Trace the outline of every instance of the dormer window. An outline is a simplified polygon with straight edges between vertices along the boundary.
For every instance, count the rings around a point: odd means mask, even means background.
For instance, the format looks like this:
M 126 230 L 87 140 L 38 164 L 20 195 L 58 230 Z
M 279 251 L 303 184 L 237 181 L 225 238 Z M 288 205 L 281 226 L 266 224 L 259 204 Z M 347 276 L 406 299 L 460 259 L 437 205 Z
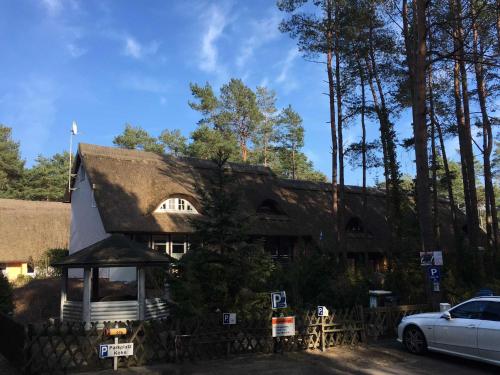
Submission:
M 198 213 L 197 211 L 191 203 L 185 199 L 181 198 L 169 198 L 160 205 L 154 212 L 175 212 L 190 213 L 194 213 L 192 214 Z
M 284 215 L 284 213 L 280 208 L 276 201 L 275 201 L 271 199 L 265 199 L 260 205 L 257 210 L 257 213 L 268 215 Z
M 356 233 L 356 234 L 365 232 L 364 231 L 364 227 L 362 222 L 360 218 L 356 217 L 351 217 L 353 218 L 350 218 L 346 225 L 345 229 L 347 233 Z

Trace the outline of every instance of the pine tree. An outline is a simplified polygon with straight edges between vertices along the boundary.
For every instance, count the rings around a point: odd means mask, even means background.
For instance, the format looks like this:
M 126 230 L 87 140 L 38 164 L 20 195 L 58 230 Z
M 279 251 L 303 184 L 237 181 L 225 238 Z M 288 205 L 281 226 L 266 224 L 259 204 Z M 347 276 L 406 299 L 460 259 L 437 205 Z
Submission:
M 61 153 L 57 153 L 51 157 L 47 158 L 42 156 L 38 156 L 33 167 L 25 171 L 22 183 L 22 187 L 19 191 L 19 195 L 22 199 L 33 200 L 63 201 L 67 186 L 68 181 L 69 155 L 68 151 Z
M 0 124 L 0 197 L 5 198 L 12 198 L 17 196 L 20 182 L 24 172 L 24 162 L 21 158 L 19 149 L 20 147 L 19 143 L 12 140 L 12 129 L 4 125 Z
M 189 251 L 178 263 L 178 275 L 172 281 L 173 300 L 177 303 L 177 308 L 183 315 L 199 315 L 217 312 L 237 312 L 244 315 L 252 311 L 268 306 L 268 283 L 274 266 L 269 254 L 265 252 L 260 243 L 251 241 L 248 235 L 248 228 L 252 219 L 240 206 L 240 195 L 237 182 L 231 172 L 230 167 L 227 163 L 228 155 L 221 150 L 217 154 L 215 173 L 208 186 L 199 187 L 198 192 L 201 198 L 201 216 L 191 220 L 194 231 Z
M 158 139 L 152 136 L 145 130 L 139 126 L 134 126 L 130 124 L 126 124 L 125 127 L 124 132 L 113 139 L 113 143 L 117 146 L 122 148 L 131 149 L 136 149 L 153 152 L 161 154 L 164 152 L 164 146 L 158 142 Z

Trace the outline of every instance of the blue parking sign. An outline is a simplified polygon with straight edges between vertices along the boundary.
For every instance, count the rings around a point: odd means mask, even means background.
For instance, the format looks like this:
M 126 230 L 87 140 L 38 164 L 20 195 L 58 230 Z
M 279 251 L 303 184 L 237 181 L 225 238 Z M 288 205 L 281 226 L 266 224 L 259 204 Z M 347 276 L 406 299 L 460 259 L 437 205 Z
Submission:
M 99 348 L 100 358 L 107 358 L 108 356 L 108 345 L 106 344 L 102 345 L 102 343 Z
M 272 309 L 285 308 L 287 307 L 286 296 L 286 295 L 285 291 L 281 291 L 279 292 L 275 292 L 271 293 Z
M 430 266 L 428 270 L 429 279 L 436 283 L 439 283 L 440 279 L 440 271 L 439 267 L 434 266 Z

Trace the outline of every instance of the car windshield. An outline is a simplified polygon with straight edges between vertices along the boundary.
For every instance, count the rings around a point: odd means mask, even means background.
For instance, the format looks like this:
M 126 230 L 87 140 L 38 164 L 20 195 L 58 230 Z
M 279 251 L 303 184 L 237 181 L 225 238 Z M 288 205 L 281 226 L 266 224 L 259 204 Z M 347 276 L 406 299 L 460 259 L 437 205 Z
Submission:
M 488 303 L 487 301 L 470 301 L 472 302 L 467 302 L 449 311 L 452 318 L 473 319 L 481 319 L 484 310 L 485 310 Z

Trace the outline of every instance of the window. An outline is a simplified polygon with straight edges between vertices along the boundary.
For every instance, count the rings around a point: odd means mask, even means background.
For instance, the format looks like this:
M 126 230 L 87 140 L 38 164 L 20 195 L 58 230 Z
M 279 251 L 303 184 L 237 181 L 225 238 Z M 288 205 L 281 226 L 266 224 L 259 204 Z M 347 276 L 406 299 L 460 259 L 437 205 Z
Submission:
M 292 239 L 288 237 L 271 236 L 265 238 L 264 246 L 265 250 L 269 252 L 273 260 L 282 262 L 286 262 L 293 259 L 293 243 Z
M 194 213 L 198 213 L 194 207 L 190 202 L 185 199 L 181 198 L 170 198 L 165 201 L 157 208 L 155 212 L 175 212 Z
M 353 218 L 350 218 L 346 225 L 345 229 L 347 233 L 363 233 L 364 231 L 364 227 L 362 222 L 360 218 L 356 217 L 351 217 Z
M 483 320 L 496 321 L 500 321 L 500 302 L 488 302 L 487 306 L 486 307 L 483 312 L 482 319 Z
M 173 234 L 170 237 L 170 254 L 173 258 L 178 259 L 179 259 L 188 251 L 189 247 L 188 237 L 187 235 Z
M 273 215 L 283 215 L 284 213 L 280 208 L 276 201 L 275 201 L 271 199 L 265 199 L 257 209 L 257 213 Z
M 152 247 L 154 250 L 161 254 L 168 254 L 168 245 L 169 241 L 168 240 L 168 236 L 153 236 Z
M 470 301 L 472 302 L 465 303 L 449 311 L 452 318 L 473 319 L 481 319 L 483 311 L 486 309 L 487 301 Z
M 35 271 L 34 264 L 33 260 L 30 259 L 27 263 L 27 274 L 34 274 Z

